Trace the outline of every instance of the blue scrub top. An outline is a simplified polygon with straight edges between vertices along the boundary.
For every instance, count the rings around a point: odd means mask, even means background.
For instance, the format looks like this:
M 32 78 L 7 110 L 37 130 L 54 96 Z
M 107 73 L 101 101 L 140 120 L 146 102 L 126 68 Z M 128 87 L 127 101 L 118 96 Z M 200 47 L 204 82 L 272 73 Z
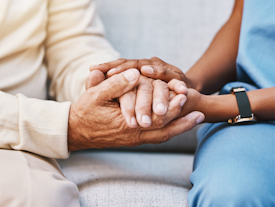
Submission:
M 245 0 L 243 14 L 239 45 L 237 60 L 237 81 L 235 82 L 227 83 L 220 92 L 220 94 L 229 94 L 232 87 L 237 87 L 241 86 L 245 87 L 247 91 L 254 90 L 261 88 L 275 87 L 275 0 Z M 220 126 L 226 126 L 225 128 L 233 126 L 226 123 L 217 123 L 215 124 L 206 124 L 200 128 L 197 134 L 199 145 L 207 134 L 212 133 L 213 135 L 217 132 L 221 130 Z M 255 125 L 249 125 L 248 122 L 249 129 L 249 133 L 253 133 L 255 129 Z M 264 123 L 271 123 L 275 124 L 275 120 L 271 120 Z M 275 127 L 275 125 L 270 125 L 270 127 Z
M 239 49 L 237 59 L 237 80 L 240 82 L 244 82 L 255 85 L 258 88 L 266 88 L 275 86 L 275 0 L 245 0 L 243 14 L 242 24 L 240 37 L 239 44 Z

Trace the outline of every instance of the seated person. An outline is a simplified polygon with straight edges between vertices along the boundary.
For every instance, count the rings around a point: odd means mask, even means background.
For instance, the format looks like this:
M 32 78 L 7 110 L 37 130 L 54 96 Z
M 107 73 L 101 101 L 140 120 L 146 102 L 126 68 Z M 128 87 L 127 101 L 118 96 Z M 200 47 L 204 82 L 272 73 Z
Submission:
M 27 0 L 15 1 L 4 0 L 0 2 L 0 123 L 0 204 L 5 207 L 28 206 L 48 207 L 53 206 L 79 206 L 79 193 L 76 185 L 65 178 L 54 158 L 64 159 L 69 157 L 69 151 L 91 148 L 100 148 L 122 146 L 135 146 L 147 143 L 161 143 L 192 128 L 204 119 L 204 115 L 200 112 L 192 112 L 187 117 L 177 118 L 180 113 L 185 102 L 187 89 L 182 81 L 175 82 L 168 84 L 162 81 L 157 81 L 141 76 L 138 70 L 134 69 L 102 81 L 102 73 L 92 72 L 89 76 L 89 66 L 117 59 L 118 55 L 103 36 L 103 27 L 95 11 L 95 3 L 91 0 L 39 0 L 31 1 Z M 128 97 L 122 95 L 128 92 L 137 94 L 137 103 L 141 103 L 137 110 L 141 115 L 141 121 L 147 129 L 137 125 L 136 119 L 132 118 L 126 123 L 123 117 L 124 112 L 116 99 L 120 99 L 123 109 L 127 110 Z M 51 80 L 50 93 L 57 101 L 46 101 L 46 81 L 48 76 Z M 156 103 L 156 108 L 148 115 L 148 104 Z M 149 86 L 155 89 L 144 93 L 143 89 Z M 173 93 L 173 97 L 169 99 L 169 93 Z M 163 108 L 161 103 L 167 107 L 164 112 Z M 165 95 L 160 93 L 165 90 Z M 131 123 L 130 128 L 127 124 Z
M 275 2 L 270 0 L 265 2 L 258 0 L 236 0 L 232 14 L 229 20 L 217 34 L 209 48 L 196 64 L 185 75 L 179 69 L 157 58 L 153 58 L 149 60 L 129 60 L 121 59 L 97 66 L 91 67 L 91 71 L 98 70 L 105 73 L 110 77 L 130 68 L 136 68 L 140 70 L 141 74 L 154 79 L 158 79 L 168 82 L 174 79 L 184 81 L 188 88 L 187 99 L 180 116 L 184 116 L 192 111 L 199 111 L 205 114 L 205 122 L 209 122 L 198 131 L 198 144 L 195 156 L 193 171 L 190 180 L 193 186 L 188 196 L 189 207 L 201 206 L 205 207 L 210 206 L 275 206 L 275 195 L 274 191 L 275 181 L 274 167 L 275 163 L 275 141 L 274 137 L 275 131 L 275 60 L 274 56 L 275 42 Z M 134 114 L 134 107 L 130 107 L 125 116 L 126 120 Z M 215 91 L 220 91 L 220 95 L 211 96 Z M 228 124 L 227 120 L 231 123 L 236 121 L 237 123 L 232 125 Z M 229 93 L 233 89 L 234 94 Z M 244 89 L 248 91 L 246 96 Z M 246 122 L 253 120 L 257 122 Z

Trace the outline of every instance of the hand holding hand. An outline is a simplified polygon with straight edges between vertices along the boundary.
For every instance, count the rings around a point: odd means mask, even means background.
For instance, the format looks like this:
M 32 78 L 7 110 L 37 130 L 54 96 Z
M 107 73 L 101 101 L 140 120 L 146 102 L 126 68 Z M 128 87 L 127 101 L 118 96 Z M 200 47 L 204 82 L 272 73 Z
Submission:
M 169 84 L 167 85 L 161 80 L 166 80 L 168 82 L 173 78 L 177 77 L 179 79 L 185 75 L 177 68 L 164 62 L 157 58 L 152 58 L 149 60 L 144 59 L 142 60 L 129 60 L 121 59 L 108 63 L 102 64 L 98 66 L 90 67 L 91 71 L 99 68 L 101 71 L 106 73 L 110 77 L 115 74 L 122 72 L 133 67 L 139 68 L 140 66 L 142 72 L 146 71 L 149 67 L 155 68 L 156 74 L 150 74 L 154 78 L 160 78 L 160 80 L 156 80 L 146 77 L 142 75 L 140 79 L 139 84 L 131 91 L 125 94 L 121 97 L 119 99 L 122 111 L 122 115 L 123 114 L 129 127 L 133 128 L 137 127 L 137 123 L 143 127 L 149 127 L 151 124 L 151 111 L 160 116 L 165 115 L 167 111 L 170 96 L 175 92 L 179 94 L 187 94 L 186 84 L 182 81 L 178 81 L 175 86 L 173 91 L 169 88 Z M 160 70 L 163 70 L 165 75 L 161 78 Z M 116 65 L 116 69 L 107 70 Z M 143 64 L 152 64 L 152 66 L 145 65 Z M 169 72 L 165 72 L 166 69 Z M 166 68 L 164 71 L 164 66 Z
M 184 97 L 182 94 L 176 96 L 170 101 L 167 113 L 163 116 L 159 116 L 153 113 L 152 118 L 152 125 L 145 130 L 141 127 L 133 128 L 128 127 L 121 112 L 119 103 L 115 100 L 134 88 L 138 83 L 140 78 L 140 74 L 136 69 L 132 69 L 116 75 L 104 81 L 104 76 L 102 72 L 98 71 L 92 71 L 86 84 L 86 86 L 92 86 L 82 94 L 78 101 L 72 104 L 70 112 L 68 134 L 68 143 L 70 151 L 82 149 L 93 148 L 118 147 L 123 146 L 135 146 L 148 143 L 159 143 L 164 142 L 170 139 L 174 136 L 189 130 L 197 125 L 197 120 L 205 116 L 199 112 L 193 112 L 185 117 L 174 120 L 180 113 L 182 109 L 181 102 Z M 99 84 L 95 84 L 96 80 Z

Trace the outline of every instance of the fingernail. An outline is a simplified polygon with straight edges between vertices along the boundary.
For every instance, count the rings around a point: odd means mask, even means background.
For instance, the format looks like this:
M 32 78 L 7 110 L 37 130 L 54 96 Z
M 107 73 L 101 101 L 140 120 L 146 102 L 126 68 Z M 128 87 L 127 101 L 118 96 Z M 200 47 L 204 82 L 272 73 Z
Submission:
M 142 71 L 148 74 L 153 74 L 154 72 L 153 68 L 149 66 L 143 66 L 142 69 Z
M 144 123 L 151 124 L 151 120 L 149 116 L 147 115 L 142 115 L 142 122 Z
M 187 99 L 185 98 L 180 101 L 180 106 L 183 106 L 185 103 Z
M 125 72 L 124 75 L 126 79 L 130 82 L 134 81 L 136 78 L 136 77 L 133 71 L 131 70 L 129 70 Z
M 158 103 L 156 107 L 156 109 L 160 110 L 164 112 L 165 112 L 165 107 L 163 103 Z
M 199 124 L 203 122 L 204 121 L 204 117 L 200 116 L 196 119 L 197 124 Z
M 137 122 L 135 117 L 132 117 L 131 120 L 131 124 L 133 125 L 137 125 Z
M 112 69 L 107 72 L 111 74 L 113 73 L 115 73 L 113 72 L 117 69 L 115 68 Z

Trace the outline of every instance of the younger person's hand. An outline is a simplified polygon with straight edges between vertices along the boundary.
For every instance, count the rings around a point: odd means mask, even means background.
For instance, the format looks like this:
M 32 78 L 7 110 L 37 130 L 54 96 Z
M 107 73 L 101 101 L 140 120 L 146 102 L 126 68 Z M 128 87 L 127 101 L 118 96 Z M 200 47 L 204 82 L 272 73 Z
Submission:
M 154 57 L 150 59 L 120 59 L 110 62 L 90 67 L 90 70 L 99 70 L 107 74 L 108 77 L 112 76 L 112 75 L 120 73 L 128 69 L 135 68 L 139 70 L 140 70 L 141 74 L 147 77 L 154 79 L 159 79 L 168 83 L 170 80 L 175 79 L 182 81 L 186 84 L 188 88 L 192 88 L 193 83 L 188 79 L 180 69 L 175 66 L 171 65 L 156 57 Z

